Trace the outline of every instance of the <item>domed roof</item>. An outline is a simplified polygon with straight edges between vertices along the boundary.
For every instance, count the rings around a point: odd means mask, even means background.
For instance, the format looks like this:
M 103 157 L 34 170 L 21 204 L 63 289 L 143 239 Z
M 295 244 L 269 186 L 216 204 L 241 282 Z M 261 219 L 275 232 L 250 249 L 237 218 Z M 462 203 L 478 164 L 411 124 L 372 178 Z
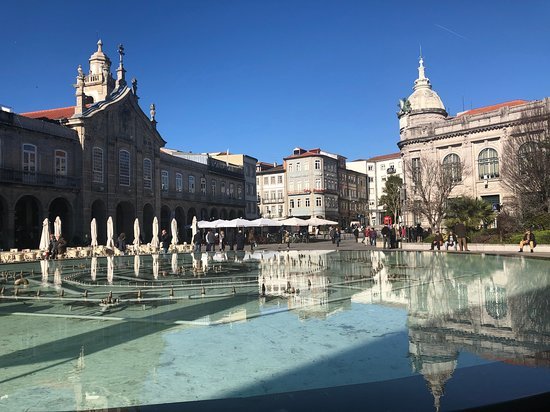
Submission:
M 418 72 L 419 70 L 419 77 L 415 81 L 412 94 L 408 98 L 411 110 L 423 110 L 436 109 L 445 110 L 444 104 L 438 94 L 433 90 L 429 79 L 425 77 L 423 62 L 423 58 L 420 56 Z

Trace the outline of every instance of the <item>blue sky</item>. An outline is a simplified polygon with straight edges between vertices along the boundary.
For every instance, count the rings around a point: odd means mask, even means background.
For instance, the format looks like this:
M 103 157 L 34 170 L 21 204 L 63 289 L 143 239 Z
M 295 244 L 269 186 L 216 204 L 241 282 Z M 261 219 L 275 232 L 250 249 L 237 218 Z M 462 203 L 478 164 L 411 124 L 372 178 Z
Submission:
M 349 160 L 396 152 L 399 135 L 396 113 L 398 100 L 410 94 L 416 77 L 420 44 L 428 76 L 452 116 L 462 110 L 518 99 L 542 99 L 550 94 L 550 1 L 441 1 L 265 0 L 89 1 L 87 2 L 59 1 L 10 2 L 2 5 L 0 28 L 3 40 L 0 70 L 0 102 L 20 112 L 75 105 L 73 88 L 78 64 L 88 71 L 88 59 L 95 49 L 99 37 L 116 68 L 118 43 L 123 43 L 126 49 L 125 64 L 128 79 L 137 78 L 141 106 L 147 114 L 150 102 L 156 103 L 158 128 L 170 148 L 196 152 L 229 150 L 235 153 L 245 153 L 267 162 L 279 162 L 296 147 L 319 148 L 346 156 Z

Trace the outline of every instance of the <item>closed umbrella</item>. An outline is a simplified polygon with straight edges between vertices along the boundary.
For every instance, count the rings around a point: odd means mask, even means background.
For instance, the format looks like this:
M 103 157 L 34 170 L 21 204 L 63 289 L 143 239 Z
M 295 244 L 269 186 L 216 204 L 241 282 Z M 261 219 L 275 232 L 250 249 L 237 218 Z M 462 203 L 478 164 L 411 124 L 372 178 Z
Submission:
M 171 259 L 171 266 L 172 272 L 173 274 L 177 274 L 178 270 L 178 257 L 177 253 L 173 253 Z
M 90 227 L 91 231 L 91 244 L 89 244 L 93 247 L 97 247 L 98 246 L 97 233 L 97 223 L 95 218 L 94 217 L 91 221 Z
M 192 232 L 192 236 L 191 240 L 193 243 L 195 236 L 196 232 L 197 234 L 198 229 L 196 216 L 194 216 L 192 220 L 191 227 Z
M 152 227 L 152 231 L 153 235 L 152 236 L 151 245 L 154 249 L 158 249 L 160 244 L 158 235 L 159 231 L 158 218 L 155 216 L 153 220 Z
M 171 237 L 172 235 L 171 244 L 173 245 L 177 245 L 178 243 L 178 235 L 177 222 L 175 218 L 173 218 L 171 222 Z
M 134 237 L 133 244 L 135 247 L 135 252 L 138 253 L 138 249 L 140 244 L 140 231 L 139 222 L 138 218 L 135 218 L 134 225 Z
M 114 256 L 107 256 L 107 280 L 109 285 L 112 285 L 113 281 L 114 273 Z
M 61 235 L 61 233 L 62 225 L 61 220 L 59 216 L 57 216 L 54 222 L 54 234 L 57 240 Z
M 49 260 L 45 259 L 40 262 L 42 278 L 42 282 L 41 285 L 43 286 L 47 286 L 48 282 L 49 270 Z
M 50 236 L 49 225 L 49 219 L 45 218 L 43 222 L 43 226 L 41 236 L 39 247 L 39 250 L 43 251 L 47 251 L 49 248 L 49 240 Z
M 107 248 L 114 249 L 114 227 L 112 217 L 110 216 L 107 221 L 107 239 L 106 246 Z

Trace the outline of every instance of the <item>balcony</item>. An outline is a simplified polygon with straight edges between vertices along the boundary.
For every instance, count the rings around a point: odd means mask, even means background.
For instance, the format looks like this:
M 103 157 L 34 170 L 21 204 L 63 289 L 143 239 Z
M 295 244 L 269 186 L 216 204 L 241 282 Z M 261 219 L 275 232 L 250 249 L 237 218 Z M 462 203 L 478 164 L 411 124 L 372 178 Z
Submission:
M 18 184 L 34 186 L 41 186 L 57 188 L 72 189 L 80 189 L 80 178 L 67 176 L 58 175 L 33 172 L 26 172 L 19 170 L 0 168 L 0 183 Z

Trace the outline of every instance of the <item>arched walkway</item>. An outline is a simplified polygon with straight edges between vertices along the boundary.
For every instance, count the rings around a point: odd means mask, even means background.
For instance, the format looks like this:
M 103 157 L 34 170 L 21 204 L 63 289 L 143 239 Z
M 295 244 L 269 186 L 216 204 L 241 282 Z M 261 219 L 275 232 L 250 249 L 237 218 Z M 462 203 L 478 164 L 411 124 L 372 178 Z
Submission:
M 149 204 L 145 204 L 143 210 L 142 234 L 142 243 L 149 243 L 152 238 L 152 225 L 154 217 L 154 211 L 153 207 Z
M 220 219 L 228 220 L 227 219 L 227 210 L 225 209 L 221 209 L 220 214 Z
M 104 202 L 101 200 L 97 200 L 92 203 L 91 212 L 91 219 L 96 218 L 97 232 L 97 240 L 99 245 L 106 245 L 106 239 L 107 235 L 106 230 L 107 219 L 106 212 L 106 208 Z
M 9 248 L 8 240 L 9 238 L 8 234 L 7 215 L 7 204 L 4 198 L 0 197 L 0 249 L 5 250 Z
M 172 216 L 170 208 L 166 205 L 163 205 L 161 208 L 160 224 L 159 233 L 163 229 L 167 230 L 168 233 L 170 233 L 170 229 Z
M 197 220 L 209 220 L 208 212 L 206 208 L 202 208 L 200 212 L 200 219 Z
M 133 243 L 133 223 L 136 215 L 134 205 L 128 201 L 124 201 L 119 203 L 116 208 L 116 212 L 115 223 L 116 226 L 115 231 L 115 240 L 121 233 L 125 233 L 126 237 L 126 243 Z
M 210 220 L 217 220 L 218 218 L 218 212 L 216 208 L 212 208 L 210 214 Z
M 15 205 L 15 226 L 15 238 L 14 247 L 21 249 L 37 249 L 39 245 L 42 225 L 41 218 L 38 211 L 42 210 L 41 206 L 37 198 L 31 195 L 27 195 L 20 198 Z
M 62 198 L 55 198 L 50 204 L 48 214 L 49 221 L 53 224 L 53 223 L 58 215 L 60 219 L 62 224 L 62 235 L 66 241 L 72 244 L 80 244 L 83 239 L 73 239 L 74 229 L 73 215 L 72 208 L 70 204 L 66 199 Z
M 185 217 L 185 213 L 182 207 L 176 207 L 175 212 L 175 218 L 177 222 L 178 233 L 179 237 L 179 243 L 188 242 L 189 244 L 190 239 L 187 239 L 187 234 L 185 229 L 186 223 Z

